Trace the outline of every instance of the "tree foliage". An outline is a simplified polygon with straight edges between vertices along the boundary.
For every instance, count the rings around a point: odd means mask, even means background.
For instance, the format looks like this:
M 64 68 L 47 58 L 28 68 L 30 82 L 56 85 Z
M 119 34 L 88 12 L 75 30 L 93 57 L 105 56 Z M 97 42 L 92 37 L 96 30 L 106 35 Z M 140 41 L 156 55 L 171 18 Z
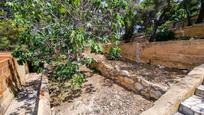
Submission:
M 124 0 L 105 0 L 107 1 L 99 0 L 51 0 L 47 1 L 43 0 L 15 0 L 6 3 L 12 10 L 13 14 L 13 18 L 12 18 L 17 26 L 23 25 L 26 29 L 22 32 L 18 38 L 19 40 L 19 45 L 13 53 L 20 63 L 30 62 L 34 66 L 38 67 L 38 70 L 41 70 L 43 64 L 48 64 L 54 67 L 53 73 L 58 77 L 68 78 L 69 79 L 76 75 L 77 72 L 79 74 L 78 67 L 81 63 L 82 55 L 81 55 L 85 48 L 91 47 L 98 52 L 102 52 L 101 51 L 100 47 L 97 47 L 96 41 L 106 38 L 115 43 L 120 37 L 119 35 L 121 30 L 119 29 L 124 26 L 123 17 L 123 12 L 127 7 L 127 2 Z
M 149 41 L 155 41 L 156 39 L 157 33 L 161 33 L 162 31 L 168 29 L 169 27 L 167 26 L 163 26 L 170 22 L 173 24 L 175 22 L 185 22 L 186 18 L 187 20 L 187 24 L 188 26 L 193 24 L 191 17 L 194 16 L 198 15 L 199 9 L 200 9 L 201 14 L 200 12 L 199 18 L 200 16 L 202 21 L 203 20 L 202 15 L 204 11 L 202 9 L 202 0 L 143 0 L 142 2 L 136 5 L 130 5 L 125 18 L 125 34 L 124 36 L 125 40 L 130 41 L 131 38 L 135 31 L 135 26 L 139 26 L 140 27 L 140 31 L 138 32 L 144 32 L 149 39 Z M 133 8 L 131 7 L 134 6 Z M 166 28 L 161 28 L 164 27 Z

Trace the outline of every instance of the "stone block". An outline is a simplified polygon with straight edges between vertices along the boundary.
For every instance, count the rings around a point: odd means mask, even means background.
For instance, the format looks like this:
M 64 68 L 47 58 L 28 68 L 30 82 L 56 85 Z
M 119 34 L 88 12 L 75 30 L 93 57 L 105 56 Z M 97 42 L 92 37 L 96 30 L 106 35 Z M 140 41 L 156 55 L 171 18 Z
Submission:
M 196 89 L 195 94 L 196 95 L 204 98 L 204 85 L 201 85 Z
M 141 115 L 171 115 L 175 113 L 178 109 L 181 102 L 192 95 L 197 87 L 203 82 L 204 77 L 204 73 L 202 74 L 198 74 L 188 75 L 179 82 L 173 86 L 161 97 L 155 102 L 153 107 L 142 113 Z M 192 71 L 194 71 L 193 69 Z
M 141 90 L 144 88 L 143 85 L 138 82 L 134 84 L 136 85 L 135 86 L 136 90 L 140 91 Z
M 203 99 L 204 98 L 200 97 L 194 95 L 194 96 L 191 97 L 182 102 L 180 106 L 179 111 L 180 112 L 187 115 L 195 115 L 193 114 L 203 115 L 204 113 L 203 109 L 204 111 Z

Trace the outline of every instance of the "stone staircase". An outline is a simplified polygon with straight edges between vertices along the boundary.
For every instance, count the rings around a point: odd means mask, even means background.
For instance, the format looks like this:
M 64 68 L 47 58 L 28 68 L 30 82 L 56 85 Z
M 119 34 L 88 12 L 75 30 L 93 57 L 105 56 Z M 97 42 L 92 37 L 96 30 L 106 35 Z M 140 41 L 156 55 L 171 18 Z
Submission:
M 173 115 L 204 115 L 204 81 L 203 84 L 198 87 L 195 92 L 195 94 L 182 102 L 181 102 L 178 112 Z

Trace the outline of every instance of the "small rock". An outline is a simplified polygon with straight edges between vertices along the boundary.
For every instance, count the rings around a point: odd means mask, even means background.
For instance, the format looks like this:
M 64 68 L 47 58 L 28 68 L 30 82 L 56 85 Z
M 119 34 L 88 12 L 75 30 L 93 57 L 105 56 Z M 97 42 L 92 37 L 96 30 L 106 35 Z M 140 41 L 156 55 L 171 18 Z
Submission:
M 136 89 L 140 91 L 141 89 L 142 91 L 143 87 L 140 83 L 135 83 L 135 85 Z
M 187 73 L 189 71 L 187 70 L 183 70 L 184 73 Z
M 129 72 L 126 70 L 121 70 L 121 74 L 127 76 L 129 76 Z
M 114 68 L 118 71 L 120 71 L 120 68 L 117 64 Z
M 161 97 L 162 93 L 159 91 L 152 91 L 151 89 L 150 94 L 150 96 L 156 99 L 159 99 Z

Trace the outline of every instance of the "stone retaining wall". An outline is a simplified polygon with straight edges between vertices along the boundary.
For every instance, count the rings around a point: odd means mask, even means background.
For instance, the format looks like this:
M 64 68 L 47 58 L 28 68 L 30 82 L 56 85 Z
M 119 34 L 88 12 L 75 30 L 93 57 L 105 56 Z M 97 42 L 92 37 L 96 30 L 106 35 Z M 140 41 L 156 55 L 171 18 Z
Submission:
M 144 43 L 138 43 L 134 42 L 128 43 L 121 43 L 120 45 L 122 58 L 126 59 L 127 60 L 140 62 L 145 63 L 157 64 L 166 66 L 167 67 L 177 68 L 184 69 L 190 69 L 203 63 L 204 63 L 204 40 L 195 40 L 189 41 L 185 40 L 187 41 L 170 41 L 164 42 Z M 106 54 L 111 46 L 111 44 L 110 44 L 104 46 L 105 52 Z
M 3 114 L 16 94 L 21 88 L 22 84 L 24 84 L 25 80 L 25 76 L 28 71 L 27 70 L 26 65 L 22 66 L 18 65 L 18 64 L 15 59 L 11 58 L 13 57 L 8 53 L 0 53 L 0 114 Z
M 158 99 L 166 92 L 167 88 L 156 84 L 154 84 L 146 80 L 141 77 L 140 77 L 133 75 L 125 75 L 123 71 L 119 71 L 113 67 L 109 65 L 105 62 L 105 57 L 101 55 L 99 55 L 89 54 L 88 57 L 92 57 L 95 61 L 95 63 L 91 66 L 93 67 L 99 71 L 102 75 L 110 79 L 111 79 L 118 84 L 136 93 L 138 93 L 146 97 L 146 98 L 153 99 Z

